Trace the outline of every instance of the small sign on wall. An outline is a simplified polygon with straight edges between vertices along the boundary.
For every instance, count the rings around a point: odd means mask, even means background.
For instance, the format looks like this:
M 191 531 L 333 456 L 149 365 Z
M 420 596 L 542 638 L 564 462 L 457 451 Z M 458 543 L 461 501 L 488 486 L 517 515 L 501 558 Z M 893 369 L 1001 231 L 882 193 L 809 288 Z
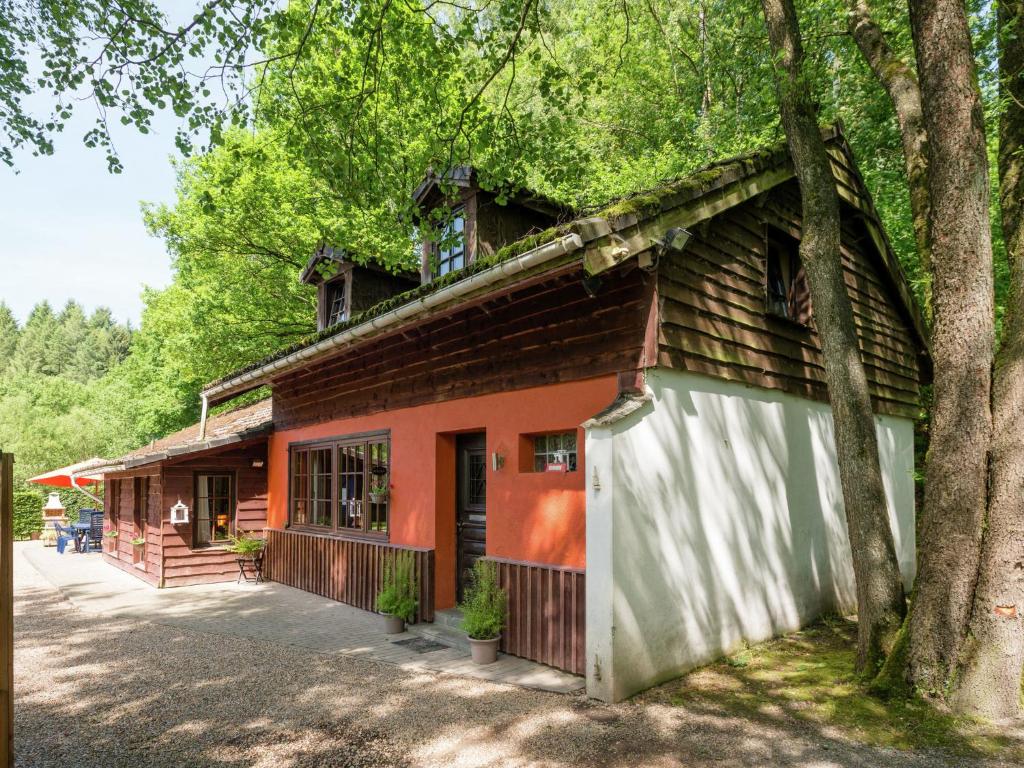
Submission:
M 177 503 L 170 508 L 170 521 L 172 525 L 176 525 L 187 524 L 189 521 L 189 508 L 179 499 Z
M 546 471 L 551 472 L 568 472 L 568 463 L 548 463 L 546 466 Z

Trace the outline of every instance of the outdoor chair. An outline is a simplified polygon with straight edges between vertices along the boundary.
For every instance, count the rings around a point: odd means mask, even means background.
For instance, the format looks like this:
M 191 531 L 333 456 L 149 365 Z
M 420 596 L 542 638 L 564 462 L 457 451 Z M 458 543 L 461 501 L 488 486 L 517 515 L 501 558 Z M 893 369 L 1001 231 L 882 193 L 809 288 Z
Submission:
M 93 509 L 90 522 L 90 528 L 86 540 L 86 551 L 102 551 L 103 529 L 103 524 L 104 520 L 102 511 L 94 510 Z
M 73 541 L 76 551 L 80 551 L 79 546 L 78 537 L 76 531 L 66 527 L 58 523 L 54 523 L 54 527 L 57 534 L 56 545 L 58 554 L 63 554 L 68 543 Z
M 96 511 L 95 509 L 87 508 L 81 508 L 78 513 L 78 524 L 91 524 L 93 515 Z

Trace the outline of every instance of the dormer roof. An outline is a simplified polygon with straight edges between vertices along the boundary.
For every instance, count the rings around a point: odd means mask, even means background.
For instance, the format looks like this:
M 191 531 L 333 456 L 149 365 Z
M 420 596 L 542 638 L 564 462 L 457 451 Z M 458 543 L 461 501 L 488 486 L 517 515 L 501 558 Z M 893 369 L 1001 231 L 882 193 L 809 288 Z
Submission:
M 413 202 L 419 210 L 423 208 L 433 192 L 443 187 L 453 187 L 457 189 L 480 189 L 477 169 L 470 165 L 457 165 L 440 172 L 430 169 L 413 193 Z M 564 214 L 573 214 L 572 209 L 567 206 L 528 189 L 520 189 L 509 197 L 510 201 L 527 208 L 561 219 Z
M 319 285 L 327 279 L 341 273 L 348 267 L 359 267 L 386 274 L 392 274 L 412 280 L 418 280 L 418 273 L 402 270 L 394 272 L 373 261 L 358 263 L 350 257 L 349 251 L 343 248 L 326 245 L 320 245 L 313 254 L 300 274 L 300 282 L 315 286 Z

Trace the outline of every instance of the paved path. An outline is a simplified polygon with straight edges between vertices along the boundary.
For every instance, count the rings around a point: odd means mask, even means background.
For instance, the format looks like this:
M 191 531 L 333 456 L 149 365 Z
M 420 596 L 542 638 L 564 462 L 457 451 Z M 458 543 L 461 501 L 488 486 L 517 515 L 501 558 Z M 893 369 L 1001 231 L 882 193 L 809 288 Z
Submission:
M 578 695 L 563 695 L 376 661 L 354 652 L 316 653 L 301 645 L 225 634 L 223 625 L 204 632 L 181 620 L 182 605 L 161 604 L 167 598 L 131 590 L 115 600 L 79 581 L 73 589 L 78 610 L 23 555 L 39 561 L 30 547 L 18 544 L 15 561 L 15 768 L 534 768 L 954 768 L 1016 768 L 1020 765 L 866 746 L 799 717 L 798 709 L 768 704 L 762 717 L 744 719 L 711 700 L 697 699 L 682 705 L 644 698 L 607 707 Z M 264 600 L 248 615 L 262 622 L 270 612 Z M 272 589 L 238 593 L 249 598 L 270 595 Z M 156 621 L 142 620 L 148 604 Z M 235 603 L 230 588 L 221 599 Z
M 400 635 L 384 635 L 380 616 L 300 590 L 275 583 L 259 584 L 231 583 L 157 589 L 102 561 L 100 553 L 58 555 L 55 548 L 36 542 L 19 545 L 26 559 L 81 611 L 112 617 L 136 618 L 199 631 L 291 645 L 319 652 L 360 656 L 410 669 L 457 675 L 560 693 L 571 693 L 584 689 L 583 678 L 513 656 L 502 655 L 494 665 L 475 666 L 464 650 L 432 644 L 407 632 Z

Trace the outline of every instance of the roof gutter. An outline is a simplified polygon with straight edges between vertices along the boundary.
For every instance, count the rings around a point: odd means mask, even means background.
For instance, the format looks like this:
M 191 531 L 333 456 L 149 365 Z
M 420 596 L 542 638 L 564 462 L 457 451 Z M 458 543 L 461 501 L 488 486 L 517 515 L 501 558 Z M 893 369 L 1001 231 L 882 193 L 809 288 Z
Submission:
M 506 260 L 428 295 L 403 305 L 319 342 L 203 390 L 202 395 L 204 404 L 222 399 L 229 395 L 259 386 L 270 377 L 327 352 L 393 328 L 418 315 L 457 300 L 477 291 L 581 249 L 584 243 L 579 234 L 572 233 Z

